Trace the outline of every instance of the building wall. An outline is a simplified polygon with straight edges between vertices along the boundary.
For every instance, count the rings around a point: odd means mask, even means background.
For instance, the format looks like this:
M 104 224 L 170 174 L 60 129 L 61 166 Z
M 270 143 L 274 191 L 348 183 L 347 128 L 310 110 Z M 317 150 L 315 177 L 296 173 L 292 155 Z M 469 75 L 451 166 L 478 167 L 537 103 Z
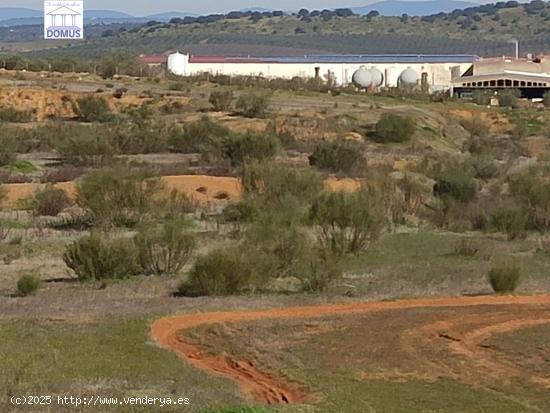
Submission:
M 337 63 L 330 64 L 324 63 L 318 64 L 312 63 L 196 63 L 187 61 L 185 69 L 178 70 L 188 76 L 204 73 L 231 75 L 258 76 L 278 78 L 306 77 L 305 78 L 315 77 L 317 67 L 320 75 L 325 80 L 330 70 L 338 85 L 346 85 L 351 83 L 354 72 L 363 66 L 368 68 L 375 67 L 384 74 L 384 86 L 394 87 L 398 85 L 398 80 L 401 73 L 408 68 L 415 70 L 420 77 L 423 73 L 427 73 L 427 82 L 433 90 L 450 89 L 453 69 L 458 66 L 460 74 L 464 73 L 471 65 L 471 63 L 447 63 L 399 64 Z

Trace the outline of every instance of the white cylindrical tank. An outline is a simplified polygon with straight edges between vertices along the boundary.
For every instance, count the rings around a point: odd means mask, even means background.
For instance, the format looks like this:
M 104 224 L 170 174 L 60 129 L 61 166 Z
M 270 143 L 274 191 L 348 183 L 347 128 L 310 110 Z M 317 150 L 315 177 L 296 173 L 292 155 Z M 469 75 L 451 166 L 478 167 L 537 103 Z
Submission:
M 420 78 L 419 74 L 413 69 L 409 67 L 410 68 L 408 68 L 402 72 L 399 78 L 400 83 L 408 86 L 417 84 Z
M 167 64 L 169 72 L 179 76 L 186 76 L 187 55 L 182 54 L 178 52 L 171 54 L 169 54 Z
M 371 86 L 372 82 L 372 77 L 371 72 L 364 67 L 362 67 L 356 71 L 353 75 L 352 80 L 355 85 L 356 86 L 360 88 L 367 88 Z
M 378 87 L 382 85 L 384 80 L 384 76 L 382 72 L 373 66 L 369 71 L 371 79 L 371 85 L 374 87 Z

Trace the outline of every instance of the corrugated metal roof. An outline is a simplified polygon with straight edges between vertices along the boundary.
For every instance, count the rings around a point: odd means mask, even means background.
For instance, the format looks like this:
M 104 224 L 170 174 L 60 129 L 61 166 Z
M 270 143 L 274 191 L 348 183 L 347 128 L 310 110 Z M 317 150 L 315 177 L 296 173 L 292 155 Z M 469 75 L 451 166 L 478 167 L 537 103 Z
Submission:
M 288 64 L 311 63 L 327 64 L 334 63 L 349 63 L 353 64 L 370 63 L 466 63 L 472 63 L 480 58 L 476 56 L 463 54 L 441 55 L 406 54 L 408 55 L 316 55 L 294 56 L 266 57 L 235 57 L 213 56 L 191 56 L 190 63 L 284 63 Z
M 396 63 L 472 63 L 480 59 L 476 56 L 463 54 L 437 55 L 407 54 L 401 55 L 379 54 L 377 55 L 316 55 L 294 56 L 264 57 L 255 57 L 251 56 L 247 57 L 215 56 L 190 56 L 190 63 L 265 63 L 298 64 L 302 63 L 321 64 L 340 64 L 344 63 L 355 64 Z M 166 63 L 167 59 L 167 55 L 140 55 L 139 60 L 144 63 Z

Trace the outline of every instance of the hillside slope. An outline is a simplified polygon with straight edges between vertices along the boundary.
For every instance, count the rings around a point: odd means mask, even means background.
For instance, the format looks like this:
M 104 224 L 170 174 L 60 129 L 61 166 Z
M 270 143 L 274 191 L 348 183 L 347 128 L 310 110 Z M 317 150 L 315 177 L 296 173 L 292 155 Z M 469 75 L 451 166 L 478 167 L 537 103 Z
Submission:
M 526 4 L 512 2 L 487 5 L 422 17 L 398 17 L 349 15 L 347 9 L 339 13 L 323 11 L 291 16 L 256 12 L 243 16 L 215 15 L 196 18 L 175 19 L 168 23 L 148 23 L 142 27 L 122 32 L 113 32 L 104 37 L 90 40 L 82 44 L 55 50 L 55 55 L 70 54 L 94 58 L 108 51 L 123 51 L 133 53 L 160 53 L 172 49 L 188 50 L 201 44 L 203 52 L 208 52 L 207 44 L 219 48 L 221 44 L 228 45 L 225 54 L 250 54 L 248 47 L 263 45 L 268 55 L 270 47 L 280 47 L 322 51 L 330 53 L 473 53 L 484 56 L 513 55 L 514 47 L 509 41 L 516 38 L 520 40 L 523 53 L 550 52 L 550 3 L 536 1 Z

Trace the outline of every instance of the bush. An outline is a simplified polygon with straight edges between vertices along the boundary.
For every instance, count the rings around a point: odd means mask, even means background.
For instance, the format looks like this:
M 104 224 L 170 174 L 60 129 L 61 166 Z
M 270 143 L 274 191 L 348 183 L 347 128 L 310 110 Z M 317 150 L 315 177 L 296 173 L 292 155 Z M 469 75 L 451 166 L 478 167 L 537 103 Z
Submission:
M 491 99 L 491 94 L 486 91 L 482 91 L 478 90 L 473 93 L 473 99 L 472 97 L 473 102 L 479 105 L 486 106 L 490 105 Z
M 525 237 L 526 235 L 528 220 L 528 214 L 524 209 L 516 207 L 499 207 L 490 212 L 489 219 L 489 226 L 492 230 L 507 234 L 508 240 L 512 240 Z
M 51 186 L 47 186 L 47 187 L 37 192 L 34 196 L 31 202 L 32 209 L 34 216 L 56 216 L 65 209 L 72 205 L 72 201 L 64 190 L 62 189 Z
M 550 183 L 548 180 L 550 176 L 548 167 L 532 168 L 510 179 L 510 191 L 515 198 L 518 204 L 523 206 L 528 218 L 528 223 L 529 227 L 538 231 L 544 233 L 550 229 Z
M 473 201 L 476 197 L 478 192 L 478 187 L 476 182 L 472 175 L 472 172 L 461 164 L 457 164 L 451 163 L 438 172 L 435 177 L 436 183 L 434 193 L 441 198 L 449 198 L 455 201 L 466 203 Z
M 132 227 L 144 221 L 146 217 L 153 212 L 155 205 L 154 199 L 161 189 L 159 180 L 151 177 L 144 171 L 121 168 L 114 168 L 95 171 L 84 177 L 77 185 L 77 204 L 89 211 L 95 224 L 105 227 L 114 226 L 123 226 Z
M 320 196 L 313 204 L 310 211 L 310 219 L 319 229 L 318 237 L 321 245 L 337 254 L 356 253 L 366 249 L 370 243 L 378 238 L 384 226 L 385 220 L 379 200 L 373 195 L 364 191 L 360 191 L 352 193 L 342 191 L 326 193 Z
M 41 282 L 39 277 L 33 274 L 25 274 L 20 277 L 17 283 L 17 291 L 19 296 L 24 297 L 35 294 L 38 290 L 40 288 Z
M 207 295 L 217 296 L 230 295 L 238 293 L 245 290 L 253 289 L 255 286 L 253 269 L 251 265 L 241 252 L 236 250 L 214 250 L 206 255 L 199 257 L 190 273 L 189 279 L 181 284 L 178 289 L 179 294 L 190 296 Z
M 478 137 L 484 137 L 488 135 L 489 129 L 485 121 L 479 116 L 472 116 L 471 118 L 463 119 L 460 123 L 463 128 L 469 133 L 471 138 Z
M 493 266 L 488 275 L 488 279 L 495 293 L 510 293 L 515 291 L 521 282 L 521 273 L 520 269 L 516 264 L 505 263 Z
M 89 166 L 96 167 L 105 165 L 112 161 L 113 156 L 118 154 L 118 150 L 113 141 L 112 135 L 108 131 L 94 127 L 81 126 L 67 128 L 54 142 L 54 146 L 59 156 L 67 163 L 77 166 Z
M 507 90 L 505 91 L 501 91 L 498 96 L 499 106 L 503 107 L 516 108 L 518 107 L 518 99 L 520 96 L 520 92 L 516 90 Z
M 32 121 L 33 113 L 30 111 L 18 110 L 11 106 L 7 106 L 0 109 L 0 121 L 10 122 L 17 123 L 27 123 Z
M 161 227 L 153 226 L 150 225 L 142 228 L 136 236 L 134 240 L 138 248 L 139 256 L 139 261 L 143 270 L 147 274 L 154 274 L 158 275 L 167 274 L 175 274 L 181 271 L 190 258 L 196 244 L 195 237 L 185 228 L 189 225 L 182 220 L 172 219 L 164 222 Z
M 479 248 L 471 241 L 470 240 L 462 239 L 455 245 L 454 250 L 454 255 L 466 257 L 474 257 L 479 252 Z
M 363 157 L 361 145 L 356 142 L 350 141 L 334 141 L 332 142 L 322 142 L 317 144 L 312 154 L 309 158 L 310 165 L 333 172 L 341 172 L 348 173 L 354 170 L 360 165 L 365 163 L 365 158 Z
M 498 175 L 499 168 L 495 160 L 492 156 L 488 155 L 478 155 L 470 158 L 469 163 L 474 172 L 474 177 L 481 179 L 486 180 L 494 178 Z
M 274 157 L 279 152 L 279 141 L 275 136 L 263 133 L 249 131 L 244 134 L 230 134 L 224 138 L 221 149 L 221 153 L 223 158 L 230 160 L 232 166 L 239 166 L 246 162 L 254 160 L 263 161 Z
M 408 141 L 413 135 L 415 131 L 415 122 L 410 118 L 392 114 L 384 114 L 375 126 L 375 137 L 377 141 L 384 143 L 393 143 L 391 142 L 399 143 Z
M 109 240 L 95 233 L 78 240 L 67 246 L 66 250 L 63 257 L 65 264 L 76 273 L 77 277 L 82 281 L 108 279 L 118 279 L 139 274 L 140 268 L 138 262 L 138 252 L 134 242 L 130 239 L 119 239 Z
M 256 94 L 252 93 L 248 93 L 239 97 L 236 104 L 236 107 L 243 116 L 251 118 L 261 118 L 265 116 L 269 103 L 269 98 L 265 95 Z
M 173 130 L 169 142 L 172 151 L 180 153 L 210 153 L 218 151 L 222 140 L 231 133 L 229 130 L 218 123 L 212 120 L 206 115 L 199 120 L 185 125 L 183 131 Z
M 210 94 L 209 102 L 212 106 L 214 111 L 221 112 L 230 111 L 233 100 L 233 91 L 215 91 Z
M 104 97 L 92 95 L 83 96 L 77 99 L 74 109 L 75 112 L 80 119 L 85 122 L 108 122 L 113 120 L 114 116 L 108 103 Z
M 339 265 L 337 257 L 329 251 L 323 250 L 315 252 L 308 262 L 308 266 L 304 272 L 298 275 L 302 283 L 302 287 L 304 291 L 313 292 L 324 292 L 336 281 L 342 277 L 342 271 Z
M 260 198 L 262 206 L 279 209 L 286 208 L 293 203 L 291 199 L 295 200 L 301 204 L 308 204 L 318 197 L 324 186 L 324 182 L 321 176 L 315 171 L 311 169 L 295 168 L 288 168 L 278 165 L 270 163 L 251 162 L 244 165 L 241 171 L 241 182 L 247 196 L 251 197 Z
M 259 277 L 266 280 L 270 278 L 299 277 L 307 268 L 305 260 L 309 253 L 309 240 L 307 234 L 303 231 L 293 222 L 286 222 L 274 214 L 270 214 L 261 218 L 250 226 L 246 233 L 243 248 L 250 255 L 250 261 Z
M 0 138 L 0 167 L 7 166 L 16 161 L 17 157 L 16 148 L 17 150 L 17 144 L 13 136 L 5 135 Z

